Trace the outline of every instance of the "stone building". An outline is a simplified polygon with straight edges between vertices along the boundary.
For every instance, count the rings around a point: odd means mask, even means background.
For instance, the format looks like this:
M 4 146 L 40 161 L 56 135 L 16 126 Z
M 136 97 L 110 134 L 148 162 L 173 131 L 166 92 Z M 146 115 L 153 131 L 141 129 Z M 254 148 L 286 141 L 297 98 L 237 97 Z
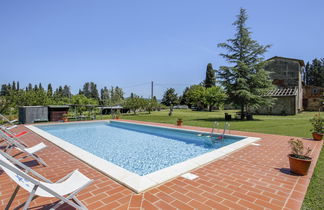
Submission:
M 324 110 L 323 106 L 324 100 L 324 87 L 320 87 L 316 86 L 305 85 L 303 88 L 303 106 L 304 110 L 311 111 L 315 111 Z
M 257 114 L 290 115 L 294 115 L 303 110 L 303 93 L 302 78 L 302 74 L 304 70 L 305 64 L 303 60 L 275 56 L 269 59 L 265 69 L 270 72 L 270 76 L 273 81 L 274 89 L 270 91 L 265 95 L 273 97 L 276 99 L 273 105 L 268 107 L 262 107 L 257 110 L 252 111 Z

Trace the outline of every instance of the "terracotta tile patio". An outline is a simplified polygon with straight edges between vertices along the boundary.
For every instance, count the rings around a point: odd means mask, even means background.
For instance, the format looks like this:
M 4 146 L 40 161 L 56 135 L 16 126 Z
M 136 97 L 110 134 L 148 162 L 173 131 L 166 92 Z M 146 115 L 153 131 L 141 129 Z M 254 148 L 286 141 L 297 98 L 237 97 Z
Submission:
M 28 130 L 28 134 L 20 138 L 30 146 L 42 141 L 49 146 L 38 154 L 50 165 L 44 168 L 31 159 L 26 159 L 25 163 L 41 174 L 54 182 L 73 170 L 78 169 L 90 178 L 94 179 L 94 183 L 79 193 L 78 198 L 90 209 L 219 209 L 300 209 L 301 205 L 322 146 L 323 141 L 302 140 L 313 149 L 311 155 L 314 161 L 311 166 L 309 175 L 303 177 L 290 174 L 287 156 L 289 149 L 287 142 L 291 137 L 247 132 L 231 131 L 231 134 L 261 137 L 261 141 L 257 142 L 261 146 L 250 145 L 222 158 L 190 172 L 200 177 L 191 181 L 181 177 L 176 178 L 140 194 L 136 194 L 129 189 L 106 176 L 34 133 L 23 126 L 19 126 L 15 132 Z M 0 209 L 5 209 L 10 198 L 16 187 L 6 174 L 0 170 Z M 32 209 L 48 209 L 58 200 L 47 198 L 38 198 L 32 201 L 31 205 Z M 21 208 L 28 197 L 28 193 L 21 188 L 9 209 Z M 182 128 L 207 131 L 211 129 L 187 126 Z M 59 209 L 74 209 L 69 206 L 65 205 Z M 164 126 L 177 127 L 173 125 L 150 123 Z

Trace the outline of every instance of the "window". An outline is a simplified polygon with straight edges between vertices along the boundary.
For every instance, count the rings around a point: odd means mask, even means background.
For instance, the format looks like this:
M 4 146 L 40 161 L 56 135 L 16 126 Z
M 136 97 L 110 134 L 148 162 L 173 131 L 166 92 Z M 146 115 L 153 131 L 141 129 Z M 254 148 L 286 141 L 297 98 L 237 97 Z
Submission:
M 319 89 L 315 88 L 313 89 L 312 90 L 312 95 L 317 95 L 318 94 L 318 90 Z

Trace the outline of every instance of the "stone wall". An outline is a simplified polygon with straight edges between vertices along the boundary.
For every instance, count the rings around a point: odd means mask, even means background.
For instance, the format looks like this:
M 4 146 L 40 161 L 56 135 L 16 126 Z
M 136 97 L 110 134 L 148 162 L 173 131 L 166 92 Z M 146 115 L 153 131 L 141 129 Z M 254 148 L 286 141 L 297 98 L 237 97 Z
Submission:
M 278 97 L 274 97 L 276 101 L 275 101 L 273 106 L 269 107 L 264 107 L 266 106 L 261 107 L 258 109 L 249 109 L 249 112 L 251 112 L 255 114 L 272 115 L 295 115 L 297 112 L 298 111 L 296 105 L 297 101 L 297 97 L 295 96 L 282 96 Z

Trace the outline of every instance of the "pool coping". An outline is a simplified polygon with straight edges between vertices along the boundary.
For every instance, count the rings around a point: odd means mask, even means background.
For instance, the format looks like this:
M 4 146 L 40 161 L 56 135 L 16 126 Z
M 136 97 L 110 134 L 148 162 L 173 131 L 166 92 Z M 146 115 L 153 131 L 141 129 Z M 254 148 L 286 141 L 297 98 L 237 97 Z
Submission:
M 240 136 L 245 138 L 239 141 L 215 150 L 173 165 L 168 167 L 143 176 L 138 175 L 99 157 L 53 135 L 32 125 L 25 125 L 25 127 L 31 130 L 40 136 L 46 139 L 67 152 L 118 182 L 123 185 L 131 189 L 137 193 L 140 193 L 149 189 L 155 187 L 192 170 L 203 166 L 211 162 L 221 158 L 233 152 L 249 145 L 261 139 L 261 138 L 254 137 Z M 151 125 L 133 122 L 117 121 L 121 123 L 136 124 L 145 126 L 165 128 L 165 129 L 189 131 L 201 134 L 211 134 L 206 132 L 188 129 L 167 127 L 165 126 Z M 115 120 L 105 120 L 99 122 L 109 122 Z M 94 123 L 99 121 L 87 121 L 87 123 Z M 71 124 L 81 122 L 71 122 Z M 230 136 L 239 136 L 237 135 L 229 135 Z M 62 123 L 54 123 L 57 124 L 64 124 Z

